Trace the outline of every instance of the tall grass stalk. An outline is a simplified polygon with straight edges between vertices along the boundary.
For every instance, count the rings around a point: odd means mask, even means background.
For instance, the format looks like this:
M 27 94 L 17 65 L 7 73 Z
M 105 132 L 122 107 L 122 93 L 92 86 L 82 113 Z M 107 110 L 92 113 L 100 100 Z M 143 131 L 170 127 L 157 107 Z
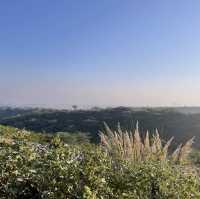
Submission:
M 188 160 L 188 156 L 191 151 L 194 138 L 190 139 L 184 144 L 179 145 L 175 151 L 171 153 L 170 152 L 169 148 L 174 138 L 173 137 L 164 143 L 161 139 L 158 130 L 156 129 L 155 133 L 150 137 L 148 130 L 142 139 L 138 124 L 137 122 L 136 128 L 129 132 L 125 130 L 124 132 L 121 128 L 119 123 L 116 131 L 112 131 L 106 123 L 104 123 L 105 127 L 105 132 L 100 131 L 101 144 L 103 148 L 107 151 L 107 153 L 113 157 L 118 157 L 127 160 L 136 162 L 140 161 L 151 160 L 167 161 L 168 160 L 172 161 L 176 163 L 185 162 Z

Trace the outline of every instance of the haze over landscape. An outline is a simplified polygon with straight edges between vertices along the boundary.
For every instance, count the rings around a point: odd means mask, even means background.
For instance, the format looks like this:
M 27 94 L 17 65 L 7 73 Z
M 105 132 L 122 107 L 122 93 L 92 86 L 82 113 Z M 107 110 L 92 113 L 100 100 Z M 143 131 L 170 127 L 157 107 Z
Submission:
M 174 0 L 63 0 L 53 1 L 47 0 L 5 0 L 0 2 L 0 160 L 0 199 L 200 199 L 200 55 L 200 0 Z
M 200 49 L 200 2 L 196 0 L 192 1 L 181 0 L 153 1 L 147 1 L 125 0 L 127 1 L 110 0 L 95 1 L 91 0 L 81 1 L 62 0 L 58 1 L 39 0 L 31 1 L 23 0 L 19 1 L 0 1 L 0 47 L 0 104 L 23 106 L 27 105 L 57 108 L 69 108 L 73 104 L 83 107 L 100 106 L 177 106 L 181 105 L 198 106 L 200 101 L 200 82 L 199 78 L 200 68 L 200 59 L 199 55 Z

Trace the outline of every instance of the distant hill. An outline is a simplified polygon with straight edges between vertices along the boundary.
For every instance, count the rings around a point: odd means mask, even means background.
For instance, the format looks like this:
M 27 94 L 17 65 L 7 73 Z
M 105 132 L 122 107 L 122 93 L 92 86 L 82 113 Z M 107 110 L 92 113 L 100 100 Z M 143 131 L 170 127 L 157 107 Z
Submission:
M 50 109 L 34 108 L 28 108 L 14 107 L 0 106 L 0 120 L 4 119 L 8 119 L 11 118 L 23 116 L 29 114 L 38 113 L 36 114 L 50 112 L 55 111 L 54 109 Z
M 0 124 L 12 126 L 19 128 L 25 128 L 28 130 L 39 132 L 55 133 L 56 132 L 80 132 L 90 133 L 93 141 L 98 142 L 98 136 L 99 130 L 103 130 L 103 122 L 108 123 L 112 128 L 116 128 L 117 123 L 120 121 L 122 128 L 133 129 L 138 120 L 140 124 L 141 131 L 145 132 L 148 128 L 151 132 L 155 131 L 155 128 L 158 128 L 162 137 L 167 138 L 173 136 L 177 139 L 174 141 L 179 143 L 185 141 L 193 136 L 197 137 L 196 138 L 195 147 L 200 147 L 200 113 L 196 114 L 191 114 L 189 110 L 185 112 L 185 109 L 183 112 L 188 114 L 183 114 L 180 110 L 178 111 L 172 108 L 157 108 L 153 109 L 149 108 L 136 108 L 119 107 L 115 108 L 92 110 L 78 110 L 74 111 L 62 110 L 38 109 L 13 109 L 15 110 L 8 109 L 4 112 L 2 109 L 0 112 Z

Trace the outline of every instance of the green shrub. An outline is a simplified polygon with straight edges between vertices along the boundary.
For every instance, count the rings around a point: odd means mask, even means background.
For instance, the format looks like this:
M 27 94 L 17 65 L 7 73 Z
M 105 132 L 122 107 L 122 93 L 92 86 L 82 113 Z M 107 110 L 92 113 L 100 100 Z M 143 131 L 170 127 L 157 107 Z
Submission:
M 116 194 L 116 198 L 130 198 L 138 199 L 136 198 L 145 199 L 166 199 L 171 198 L 169 199 L 173 199 L 181 198 L 179 199 L 199 198 L 200 196 L 199 187 L 200 189 L 199 179 L 190 173 L 182 173 L 182 168 L 181 170 L 178 166 L 174 166 L 168 163 L 153 162 L 144 162 L 139 164 L 133 165 L 132 164 L 123 169 L 123 171 L 119 173 L 116 173 L 111 177 L 112 181 L 110 184 L 114 190 L 112 191 Z
M 194 199 L 200 198 L 200 184 L 198 176 L 194 175 L 187 165 L 183 165 L 175 164 L 169 160 L 163 161 L 156 159 L 133 162 L 122 158 L 114 159 L 100 146 L 88 144 L 84 145 L 65 145 L 60 138 L 56 135 L 49 144 L 42 144 L 30 142 L 25 139 L 20 140 L 12 138 L 12 142 L 2 143 L 0 150 L 0 199 L 25 199 L 29 198 L 42 199 L 117 199 Z
M 55 134 L 59 135 L 60 138 L 64 143 L 69 144 L 85 144 L 89 143 L 91 139 L 90 135 L 86 133 L 76 132 L 72 133 L 66 132 L 58 132 Z

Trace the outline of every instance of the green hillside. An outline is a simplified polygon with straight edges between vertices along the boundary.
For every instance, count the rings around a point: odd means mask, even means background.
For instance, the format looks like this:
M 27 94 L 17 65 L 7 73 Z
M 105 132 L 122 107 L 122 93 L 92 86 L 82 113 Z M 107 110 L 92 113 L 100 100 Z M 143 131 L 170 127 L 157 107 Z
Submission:
M 21 129 L 25 128 L 32 131 L 49 133 L 64 132 L 75 133 L 80 132 L 89 134 L 91 139 L 95 142 L 99 141 L 98 135 L 99 131 L 103 128 L 103 122 L 108 123 L 112 128 L 116 128 L 116 125 L 119 121 L 122 127 L 122 128 L 131 129 L 135 126 L 136 122 L 139 121 L 140 127 L 141 132 L 146 132 L 147 128 L 152 134 L 157 127 L 159 131 L 163 138 L 168 138 L 172 136 L 176 137 L 175 143 L 183 142 L 188 139 L 194 136 L 196 141 L 194 147 L 200 147 L 200 114 L 185 114 L 178 112 L 173 109 L 135 109 L 123 107 L 118 108 L 107 109 L 93 110 L 78 110 L 74 111 L 60 110 L 32 110 L 23 114 L 5 118 L 0 118 L 0 123 L 6 125 L 13 126 Z

